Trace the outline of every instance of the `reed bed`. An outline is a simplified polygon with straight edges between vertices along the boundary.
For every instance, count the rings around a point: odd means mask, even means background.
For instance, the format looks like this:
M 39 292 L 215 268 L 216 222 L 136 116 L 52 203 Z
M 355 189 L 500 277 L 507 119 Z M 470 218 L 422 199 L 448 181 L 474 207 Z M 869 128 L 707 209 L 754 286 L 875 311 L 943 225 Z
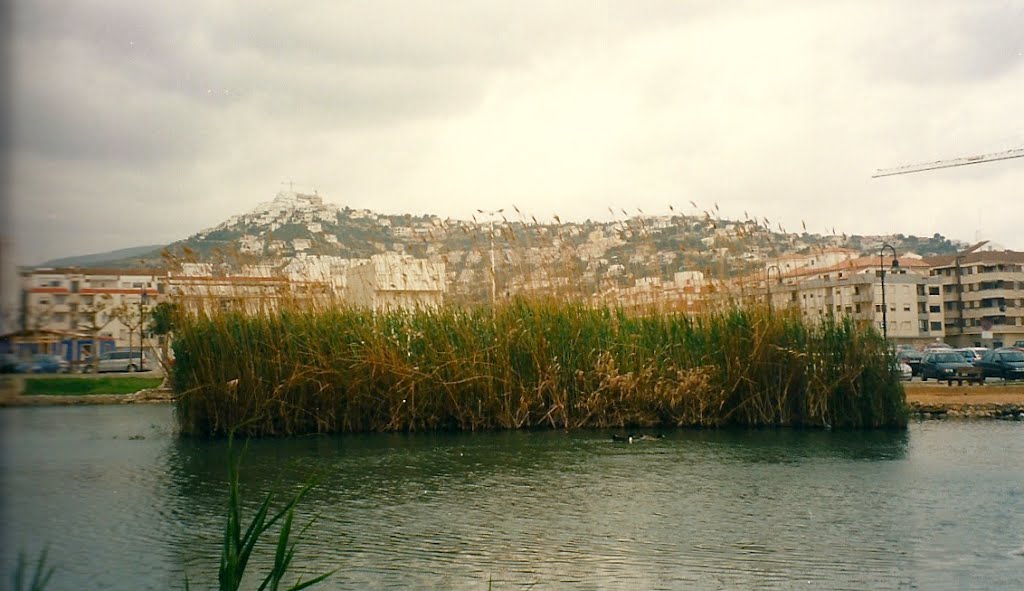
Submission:
M 903 390 L 884 341 L 875 331 L 840 318 L 805 324 L 797 314 L 756 307 L 688 315 L 670 312 L 633 315 L 622 310 L 542 298 L 514 298 L 494 306 L 449 307 L 433 310 L 377 312 L 348 308 L 308 308 L 292 306 L 256 313 L 221 311 L 191 313 L 176 320 L 173 385 L 178 396 L 177 417 L 182 434 L 197 436 L 278 436 L 338 432 L 554 428 L 782 426 L 852 428 L 903 427 L 907 420 Z

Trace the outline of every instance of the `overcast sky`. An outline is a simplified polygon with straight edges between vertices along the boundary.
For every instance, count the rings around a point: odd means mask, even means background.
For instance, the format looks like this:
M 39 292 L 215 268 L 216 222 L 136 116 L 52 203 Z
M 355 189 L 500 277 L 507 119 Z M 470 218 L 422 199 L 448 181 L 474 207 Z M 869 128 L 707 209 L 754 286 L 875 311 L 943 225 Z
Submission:
M 178 240 L 272 198 L 286 179 L 337 204 L 391 213 L 429 213 L 466 219 L 476 210 L 513 206 L 540 217 L 609 219 L 608 208 L 659 213 L 719 205 L 723 217 L 758 215 L 796 232 L 804 221 L 811 232 L 942 234 L 967 241 L 988 239 L 1024 251 L 1024 159 L 872 180 L 874 169 L 1024 147 L 1024 2 L 717 1 L 409 1 L 235 2 L 15 0 L 11 17 L 9 95 L 12 118 L 6 178 L 8 260 L 27 265 L 55 257 Z

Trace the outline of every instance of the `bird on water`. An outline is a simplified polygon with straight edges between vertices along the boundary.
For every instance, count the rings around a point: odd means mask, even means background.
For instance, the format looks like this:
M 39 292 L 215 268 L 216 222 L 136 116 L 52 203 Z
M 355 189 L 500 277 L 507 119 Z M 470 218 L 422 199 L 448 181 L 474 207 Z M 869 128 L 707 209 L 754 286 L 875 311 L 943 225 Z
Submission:
M 665 438 L 663 433 L 656 436 L 644 434 L 634 434 L 624 435 L 612 434 L 612 441 L 617 442 L 623 442 L 632 443 L 642 441 L 654 441 Z

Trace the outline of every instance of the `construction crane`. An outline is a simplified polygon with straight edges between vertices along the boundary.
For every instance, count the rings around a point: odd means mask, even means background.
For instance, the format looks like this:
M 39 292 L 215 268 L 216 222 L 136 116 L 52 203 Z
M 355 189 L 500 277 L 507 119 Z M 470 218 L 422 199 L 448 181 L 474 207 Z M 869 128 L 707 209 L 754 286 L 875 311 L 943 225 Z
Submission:
M 956 167 L 1024 157 L 1024 147 L 1000 152 L 925 163 L 915 164 L 886 169 L 878 169 L 872 178 L 914 173 L 943 168 Z

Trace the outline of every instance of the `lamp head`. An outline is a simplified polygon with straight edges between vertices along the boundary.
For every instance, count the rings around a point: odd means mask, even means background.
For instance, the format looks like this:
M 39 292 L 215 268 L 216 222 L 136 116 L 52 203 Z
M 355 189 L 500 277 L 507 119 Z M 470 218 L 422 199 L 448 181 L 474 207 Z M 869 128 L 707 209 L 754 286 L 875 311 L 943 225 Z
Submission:
M 894 256 L 891 267 L 894 270 L 899 269 L 899 261 Z

